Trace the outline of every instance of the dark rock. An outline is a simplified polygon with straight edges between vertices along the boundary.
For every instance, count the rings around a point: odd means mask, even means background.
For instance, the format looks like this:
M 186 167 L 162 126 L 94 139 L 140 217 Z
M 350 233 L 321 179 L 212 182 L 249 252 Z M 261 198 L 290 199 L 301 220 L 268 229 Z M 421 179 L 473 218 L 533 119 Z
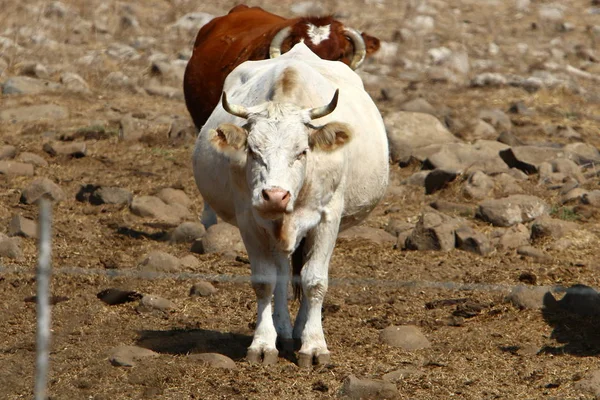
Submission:
M 446 187 L 448 183 L 454 181 L 458 175 L 458 174 L 454 172 L 446 171 L 440 169 L 436 169 L 428 174 L 425 178 L 424 185 L 426 190 L 426 194 L 432 194 Z
M 143 295 L 134 291 L 130 291 L 122 290 L 114 288 L 110 288 L 101 291 L 97 294 L 97 298 L 109 305 L 115 305 L 122 304 L 135 301 L 141 299 Z

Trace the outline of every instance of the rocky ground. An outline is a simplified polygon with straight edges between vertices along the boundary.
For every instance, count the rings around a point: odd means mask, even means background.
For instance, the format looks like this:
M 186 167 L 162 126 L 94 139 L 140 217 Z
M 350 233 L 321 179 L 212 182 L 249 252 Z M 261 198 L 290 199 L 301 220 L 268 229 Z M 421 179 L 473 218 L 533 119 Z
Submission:
M 53 335 L 49 389 L 52 399 L 80 398 L 105 399 L 330 398 L 594 398 L 600 395 L 600 317 L 600 266 L 598 259 L 600 227 L 600 91 L 600 3 L 596 0 L 547 1 L 501 0 L 360 0 L 317 2 L 251 2 L 287 17 L 308 12 L 333 12 L 345 23 L 382 39 L 382 49 L 358 71 L 385 118 L 391 147 L 391 185 L 384 200 L 363 225 L 341 234 L 331 265 L 332 284 L 324 307 L 324 323 L 333 364 L 311 370 L 297 369 L 294 354 L 282 353 L 277 366 L 248 365 L 243 358 L 253 330 L 255 303 L 248 281 L 248 262 L 236 228 L 220 223 L 206 231 L 197 218 L 203 206 L 192 177 L 190 158 L 195 134 L 182 99 L 181 79 L 197 29 L 213 17 L 227 12 L 237 1 L 196 2 L 184 0 L 131 2 L 70 0 L 65 2 L 4 0 L 0 19 L 0 350 L 2 397 L 8 399 L 31 398 L 35 355 L 35 268 L 37 256 L 37 200 L 43 196 L 53 199 Z

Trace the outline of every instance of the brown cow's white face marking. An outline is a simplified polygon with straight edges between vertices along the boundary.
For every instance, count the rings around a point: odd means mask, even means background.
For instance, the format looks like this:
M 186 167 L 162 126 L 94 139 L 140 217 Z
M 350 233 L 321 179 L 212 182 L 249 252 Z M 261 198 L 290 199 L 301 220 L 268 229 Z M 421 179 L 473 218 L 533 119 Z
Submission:
M 307 22 L 307 34 L 311 41 L 315 45 L 319 45 L 323 41 L 329 39 L 330 33 L 330 29 L 331 31 L 330 25 L 321 26 L 317 26 Z

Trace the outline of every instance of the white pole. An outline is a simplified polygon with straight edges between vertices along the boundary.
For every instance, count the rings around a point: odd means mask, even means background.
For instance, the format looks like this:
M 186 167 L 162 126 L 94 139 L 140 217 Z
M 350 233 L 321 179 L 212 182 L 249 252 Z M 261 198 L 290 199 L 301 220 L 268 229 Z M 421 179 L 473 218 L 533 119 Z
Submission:
M 49 288 L 51 272 L 51 206 L 49 201 L 45 199 L 41 199 L 39 203 L 40 214 L 39 221 L 39 247 L 37 273 L 37 348 L 36 356 L 35 400 L 47 400 L 47 387 L 49 356 L 50 326 L 50 306 L 49 301 L 50 293 Z

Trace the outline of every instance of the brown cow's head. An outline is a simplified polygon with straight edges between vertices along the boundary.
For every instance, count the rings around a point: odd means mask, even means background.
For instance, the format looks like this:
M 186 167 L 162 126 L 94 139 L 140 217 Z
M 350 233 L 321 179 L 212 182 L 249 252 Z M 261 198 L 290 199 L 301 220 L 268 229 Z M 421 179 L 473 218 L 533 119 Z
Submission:
M 377 51 L 380 46 L 379 39 L 347 27 L 330 16 L 327 17 L 309 17 L 303 18 L 295 24 L 280 31 L 272 40 L 270 50 L 271 59 L 289 50 L 296 44 L 302 41 L 316 54 L 321 58 L 326 60 L 341 61 L 355 69 L 361 65 L 365 57 Z

